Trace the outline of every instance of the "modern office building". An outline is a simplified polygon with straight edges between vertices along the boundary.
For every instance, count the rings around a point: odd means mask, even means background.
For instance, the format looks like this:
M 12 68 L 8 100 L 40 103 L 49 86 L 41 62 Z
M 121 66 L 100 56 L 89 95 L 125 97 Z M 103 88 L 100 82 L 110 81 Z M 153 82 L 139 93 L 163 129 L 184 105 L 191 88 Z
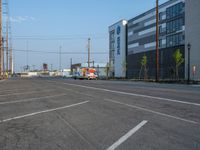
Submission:
M 126 77 L 126 51 L 127 41 L 126 36 L 127 30 L 126 32 L 127 26 L 127 22 L 126 20 L 122 20 L 109 27 L 109 55 L 110 73 L 110 77 L 122 78 Z
M 159 6 L 159 77 L 162 79 L 175 79 L 175 61 L 173 57 L 175 51 L 179 49 L 183 56 L 184 61 L 179 68 L 179 79 L 187 79 L 188 69 L 188 48 L 187 46 L 189 42 L 191 46 L 190 65 L 190 69 L 189 71 L 191 79 L 200 80 L 200 19 L 200 0 L 170 0 L 160 5 Z M 127 37 L 127 49 L 125 50 L 127 63 L 127 78 L 139 78 L 139 76 L 145 72 L 141 70 L 141 62 L 144 55 L 146 56 L 147 62 L 148 78 L 155 79 L 156 69 L 156 8 L 154 8 L 129 20 L 127 26 L 127 35 L 124 37 Z M 110 54 L 111 52 L 111 39 L 110 41 Z M 114 67 L 116 62 L 114 61 Z
M 185 56 L 185 4 L 184 0 L 171 0 L 159 6 L 159 69 L 160 67 L 159 74 L 160 78 L 164 79 L 169 78 L 174 78 L 175 72 L 175 62 L 173 58 L 173 54 L 175 50 L 180 49 L 181 53 Z M 146 55 L 147 59 L 148 78 L 155 79 L 156 67 L 156 8 L 154 8 L 128 21 L 128 50 L 127 48 L 128 53 L 127 57 L 128 71 L 128 78 L 138 78 L 141 70 L 141 61 L 143 56 Z M 183 79 L 185 75 L 185 66 L 183 62 L 179 69 L 179 77 Z

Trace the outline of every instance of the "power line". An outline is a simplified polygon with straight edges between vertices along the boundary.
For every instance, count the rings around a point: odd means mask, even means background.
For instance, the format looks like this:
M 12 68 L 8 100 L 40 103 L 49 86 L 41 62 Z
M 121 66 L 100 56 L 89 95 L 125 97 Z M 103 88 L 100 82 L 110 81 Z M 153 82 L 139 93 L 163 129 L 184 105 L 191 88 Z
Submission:
M 79 34 L 80 35 L 76 34 L 78 35 L 74 34 L 76 35 L 17 35 L 13 36 L 13 39 L 18 40 L 28 40 L 26 39 L 33 40 L 78 40 L 76 39 L 84 40 L 88 39 L 88 38 L 89 33 L 88 35 L 86 34 L 81 34 L 83 35 Z M 94 39 L 106 39 L 108 38 L 107 34 L 97 34 L 93 35 L 90 35 L 89 37 L 92 37 Z
M 31 53 L 37 53 L 52 54 L 60 54 L 60 52 L 52 51 L 48 51 L 34 50 L 29 50 L 28 52 Z M 69 51 L 67 52 L 61 52 L 61 54 L 88 54 L 88 52 L 84 52 L 78 51 L 77 52 L 75 51 L 71 52 L 73 51 Z M 12 50 L 18 52 L 22 52 L 26 53 L 27 51 L 27 50 L 18 49 L 14 49 Z M 91 52 L 91 54 L 108 54 L 108 52 Z
M 13 40 L 36 40 L 40 41 L 45 40 L 43 41 L 48 40 L 86 40 L 86 37 L 63 37 L 65 38 L 59 37 L 46 38 L 36 37 L 13 37 Z M 109 37 L 94 37 L 93 39 L 97 40 L 106 39 Z
M 107 36 L 107 33 L 98 33 L 96 34 L 61 34 L 47 35 L 12 35 L 15 37 L 88 37 L 88 36 L 92 37 L 103 36 Z

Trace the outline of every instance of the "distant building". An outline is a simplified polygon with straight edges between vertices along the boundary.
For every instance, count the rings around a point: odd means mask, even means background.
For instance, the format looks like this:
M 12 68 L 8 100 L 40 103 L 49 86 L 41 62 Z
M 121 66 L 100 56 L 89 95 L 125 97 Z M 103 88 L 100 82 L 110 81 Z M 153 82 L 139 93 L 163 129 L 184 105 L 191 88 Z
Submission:
M 72 64 L 71 67 L 72 75 L 76 74 L 74 73 L 80 70 L 79 69 L 81 68 L 81 63 L 76 63 L 78 64 Z
M 71 77 L 71 69 L 63 69 L 61 73 L 63 77 Z
M 20 77 L 25 78 L 34 77 L 38 77 L 38 72 L 22 72 L 21 74 L 20 72 Z
M 183 64 L 179 67 L 179 79 L 187 79 L 188 63 L 188 54 L 187 56 L 188 50 L 187 46 L 189 42 L 191 45 L 191 52 L 190 71 L 191 79 L 200 80 L 200 39 L 200 0 L 170 0 L 160 5 L 159 6 L 159 60 L 160 68 L 159 73 L 161 79 L 170 79 L 175 78 L 175 62 L 173 58 L 174 52 L 179 48 L 185 60 Z M 126 57 L 127 67 L 127 78 L 138 78 L 140 73 L 141 67 L 141 60 L 144 55 L 148 56 L 147 57 L 148 77 L 154 80 L 156 69 L 156 8 L 154 8 L 129 20 L 127 26 L 127 30 L 126 34 L 127 38 L 127 42 L 126 49 L 123 49 L 123 53 L 127 53 Z M 110 60 L 111 66 L 119 66 L 119 61 L 112 61 L 113 59 L 111 52 L 112 48 L 112 39 L 111 41 L 112 32 L 110 32 L 110 38 L 109 42 L 110 46 Z M 114 67 L 114 72 L 122 72 L 123 68 Z M 191 72 L 194 65 L 196 70 L 195 70 L 194 74 Z M 116 40 L 114 43 L 116 44 Z

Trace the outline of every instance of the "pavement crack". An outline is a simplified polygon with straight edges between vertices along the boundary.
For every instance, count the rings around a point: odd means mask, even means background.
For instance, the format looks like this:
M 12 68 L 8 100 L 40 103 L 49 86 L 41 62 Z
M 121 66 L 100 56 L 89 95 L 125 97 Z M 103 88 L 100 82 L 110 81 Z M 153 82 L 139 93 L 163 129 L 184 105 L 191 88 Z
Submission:
M 72 130 L 85 142 L 94 150 L 99 150 L 90 142 L 89 141 L 85 136 L 80 133 L 80 131 L 79 131 L 65 119 L 64 118 L 63 116 L 56 111 L 55 112 L 56 116 L 66 125 L 69 127 L 70 127 L 71 131 Z

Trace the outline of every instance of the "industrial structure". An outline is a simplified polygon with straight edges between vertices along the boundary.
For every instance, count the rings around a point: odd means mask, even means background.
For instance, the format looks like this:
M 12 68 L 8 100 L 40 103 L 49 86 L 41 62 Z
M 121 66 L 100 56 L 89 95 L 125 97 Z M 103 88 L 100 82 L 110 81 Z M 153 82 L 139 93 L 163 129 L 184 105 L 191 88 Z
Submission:
M 200 40 L 200 12 L 198 8 L 200 7 L 200 1 L 170 0 L 158 6 L 158 12 L 156 8 L 154 8 L 129 20 L 126 27 L 127 32 L 123 36 L 127 41 L 126 49 L 120 49 L 126 53 L 126 60 L 127 65 L 125 69 L 127 70 L 126 75 L 129 78 L 133 78 L 138 79 L 141 72 L 141 61 L 144 55 L 147 59 L 147 63 L 148 77 L 150 79 L 156 79 L 158 74 L 160 79 L 176 79 L 175 72 L 175 61 L 173 57 L 176 50 L 179 49 L 185 61 L 179 66 L 179 79 L 188 79 L 200 80 L 200 53 L 199 49 L 200 45 L 199 38 Z M 114 57 L 117 56 L 117 41 L 113 42 L 115 45 L 113 50 L 112 47 L 112 32 L 109 26 L 110 42 L 110 67 L 115 66 L 115 64 L 124 60 L 120 60 L 116 61 L 112 65 L 112 60 L 113 56 L 112 52 L 114 53 Z M 158 53 L 156 50 L 157 42 L 159 50 Z M 118 70 L 114 70 L 114 73 L 120 71 Z M 157 40 L 156 32 L 159 35 Z M 109 72 L 113 73 L 112 71 Z

